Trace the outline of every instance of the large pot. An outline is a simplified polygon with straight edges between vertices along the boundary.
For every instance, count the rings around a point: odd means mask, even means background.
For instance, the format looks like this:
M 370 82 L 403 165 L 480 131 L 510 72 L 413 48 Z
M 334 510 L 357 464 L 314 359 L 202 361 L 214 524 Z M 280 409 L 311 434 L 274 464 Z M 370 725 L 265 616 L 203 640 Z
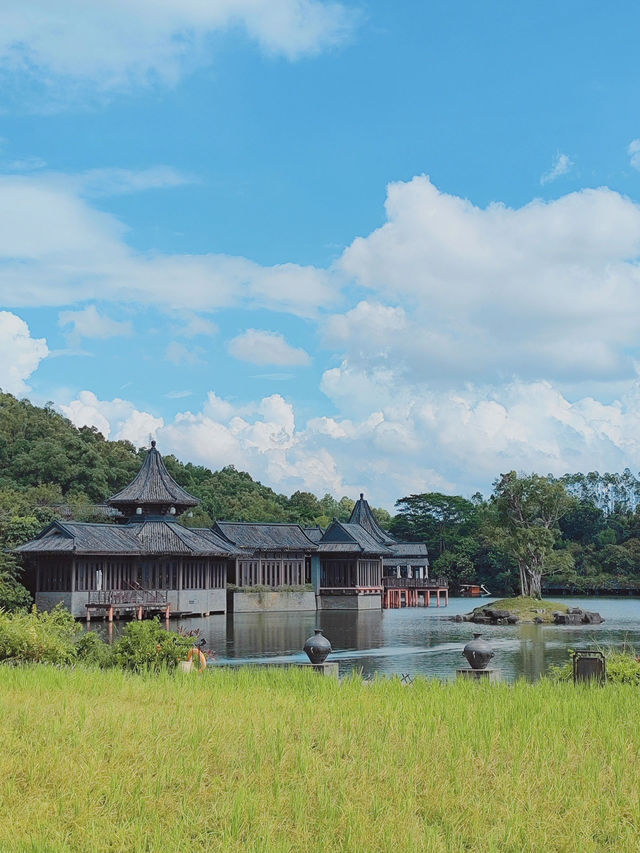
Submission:
M 312 664 L 320 664 L 324 662 L 328 655 L 332 650 L 331 644 L 327 638 L 323 636 L 321 628 L 315 628 L 313 636 L 307 639 L 304 645 L 304 650 Z
M 494 655 L 492 648 L 486 641 L 481 639 L 481 633 L 474 633 L 474 639 L 466 644 L 462 652 L 472 669 L 477 670 L 485 669 L 490 660 Z

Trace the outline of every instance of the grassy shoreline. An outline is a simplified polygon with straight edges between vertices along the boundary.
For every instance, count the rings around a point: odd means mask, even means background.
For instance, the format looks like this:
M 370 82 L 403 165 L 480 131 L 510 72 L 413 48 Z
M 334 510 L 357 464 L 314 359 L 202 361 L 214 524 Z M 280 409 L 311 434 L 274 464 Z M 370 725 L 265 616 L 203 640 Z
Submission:
M 393 679 L 366 684 L 356 678 L 340 682 L 303 671 L 248 668 L 190 677 L 31 666 L 0 668 L 0 709 L 3 739 L 0 805 L 9 818 L 0 823 L 0 849 L 5 853 L 100 853 L 104 851 L 318 851 L 568 851 L 637 850 L 640 833 L 640 793 L 636 782 L 640 750 L 640 705 L 636 688 L 623 685 L 598 689 L 549 684 L 488 685 L 416 681 L 409 689 Z

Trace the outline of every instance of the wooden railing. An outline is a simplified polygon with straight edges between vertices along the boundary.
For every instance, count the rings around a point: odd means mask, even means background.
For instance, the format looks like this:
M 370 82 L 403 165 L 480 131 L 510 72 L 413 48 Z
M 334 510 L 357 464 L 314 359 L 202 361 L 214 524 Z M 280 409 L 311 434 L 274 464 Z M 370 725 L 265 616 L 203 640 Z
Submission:
M 133 605 L 144 606 L 154 605 L 159 606 L 167 604 L 167 590 L 135 589 L 128 589 L 126 590 L 113 590 L 89 591 L 88 605 L 105 606 L 111 605 L 116 606 L 120 605 L 125 606 L 129 606 Z
M 383 577 L 382 581 L 385 588 L 418 589 L 448 589 L 448 580 L 445 578 L 427 579 L 413 578 L 399 578 L 391 576 L 392 577 Z

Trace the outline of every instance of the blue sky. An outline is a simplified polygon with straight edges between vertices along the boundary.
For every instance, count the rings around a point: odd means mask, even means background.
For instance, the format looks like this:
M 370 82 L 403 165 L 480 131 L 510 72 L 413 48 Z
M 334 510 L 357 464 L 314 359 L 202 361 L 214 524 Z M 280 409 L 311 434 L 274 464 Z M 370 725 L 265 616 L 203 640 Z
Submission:
M 310 0 L 34 0 L 7 0 L 0 12 L 0 387 L 39 403 L 50 400 L 77 424 L 93 423 L 110 436 L 145 444 L 153 433 L 162 450 L 214 468 L 233 463 L 277 489 L 353 495 L 364 488 L 374 504 L 392 507 L 395 499 L 412 491 L 489 491 L 492 479 L 508 468 L 546 472 L 640 468 L 639 304 L 640 202 L 640 114 L 636 39 L 640 14 L 636 4 L 563 3 L 321 2 Z

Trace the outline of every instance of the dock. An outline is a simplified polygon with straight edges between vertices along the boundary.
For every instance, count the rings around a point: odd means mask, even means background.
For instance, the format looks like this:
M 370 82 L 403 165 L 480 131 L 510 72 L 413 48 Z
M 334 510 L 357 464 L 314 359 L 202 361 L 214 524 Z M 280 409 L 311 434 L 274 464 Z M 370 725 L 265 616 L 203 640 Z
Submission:
M 171 608 L 166 590 L 134 589 L 127 590 L 116 590 L 90 591 L 88 595 L 88 601 L 86 605 L 86 621 L 90 623 L 92 611 L 102 612 L 104 617 L 110 622 L 122 615 L 134 616 L 139 620 L 149 616 L 163 614 L 165 619 L 169 621 Z
M 431 606 L 431 599 L 434 598 L 437 607 L 449 605 L 449 590 L 448 583 L 445 578 L 434 579 L 383 577 L 383 584 L 384 593 L 383 598 L 383 608 L 418 607 L 420 604 L 420 596 L 422 596 L 422 605 L 426 607 Z

